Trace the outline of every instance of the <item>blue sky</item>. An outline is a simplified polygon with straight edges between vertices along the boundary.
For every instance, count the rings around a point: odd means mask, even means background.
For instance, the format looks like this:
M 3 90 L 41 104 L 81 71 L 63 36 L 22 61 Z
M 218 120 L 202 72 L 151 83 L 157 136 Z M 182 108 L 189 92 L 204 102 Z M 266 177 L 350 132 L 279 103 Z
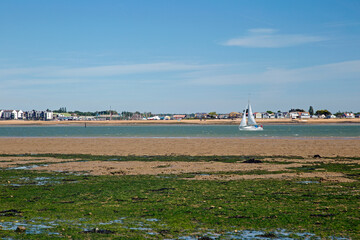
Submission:
M 277 110 L 287 111 L 291 108 L 302 108 L 307 110 L 311 104 L 316 109 L 325 109 L 360 112 L 360 1 L 340 0 L 297 1 L 293 0 L 264 1 L 216 1 L 212 0 L 154 1 L 139 0 L 119 1 L 64 0 L 60 1 L 20 1 L 2 0 L 0 6 L 0 109 L 57 109 L 65 106 L 69 110 L 96 111 L 112 108 L 118 111 L 143 111 L 177 113 L 204 112 L 214 111 L 223 113 L 242 110 L 250 97 L 254 111 Z

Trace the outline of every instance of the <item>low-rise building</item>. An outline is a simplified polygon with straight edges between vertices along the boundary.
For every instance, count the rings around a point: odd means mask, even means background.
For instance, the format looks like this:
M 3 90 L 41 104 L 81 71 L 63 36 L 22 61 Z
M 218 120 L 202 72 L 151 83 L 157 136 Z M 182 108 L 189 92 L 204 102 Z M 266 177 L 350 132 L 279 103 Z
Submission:
M 12 120 L 23 119 L 24 117 L 24 112 L 21 110 L 3 110 L 1 115 L 1 119 L 5 120 L 9 120 L 14 119 Z
M 260 112 L 256 112 L 253 114 L 256 119 L 261 119 L 263 114 Z
M 234 118 L 239 118 L 240 117 L 240 113 L 238 112 L 232 112 L 230 113 L 229 114 L 229 118 L 233 119 Z
M 181 120 L 187 117 L 186 116 L 185 114 L 176 114 L 178 115 L 173 115 L 173 119 L 177 120 Z
M 40 111 L 33 110 L 29 111 L 25 111 L 24 114 L 24 119 L 31 120 L 42 120 L 46 121 L 53 120 L 54 118 L 54 113 L 51 111 Z M 59 117 L 61 117 L 60 115 Z
M 289 112 L 289 115 L 291 119 L 294 119 L 299 118 L 299 112 Z
M 200 119 L 204 119 L 208 117 L 208 114 L 206 113 L 195 113 L 195 118 Z
M 218 117 L 220 119 L 228 119 L 229 118 L 229 114 L 219 114 Z
M 267 119 L 274 119 L 275 118 L 275 114 L 273 113 L 264 112 L 263 114 L 262 112 L 262 118 Z
M 304 119 L 309 119 L 310 117 L 310 116 L 309 112 L 299 112 L 299 118 Z
M 355 118 L 355 117 L 354 113 L 344 113 L 342 117 L 347 118 Z
M 285 112 L 279 112 L 275 113 L 275 118 L 280 119 L 281 119 L 285 118 L 287 113 Z

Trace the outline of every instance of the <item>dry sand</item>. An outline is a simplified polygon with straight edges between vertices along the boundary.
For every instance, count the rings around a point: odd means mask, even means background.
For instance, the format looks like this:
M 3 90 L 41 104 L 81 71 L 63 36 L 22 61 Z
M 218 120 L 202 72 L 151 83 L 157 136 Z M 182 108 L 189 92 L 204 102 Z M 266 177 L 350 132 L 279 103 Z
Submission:
M 195 120 L 188 120 L 186 119 L 181 121 L 177 120 L 137 120 L 123 120 L 101 121 L 44 121 L 22 120 L 8 120 L 0 121 L 0 125 L 84 125 L 85 123 L 88 125 L 131 125 L 166 124 L 185 124 L 208 125 L 239 125 L 241 120 L 242 119 L 209 119 L 205 121 Z M 356 118 L 354 119 L 302 119 L 304 120 L 296 119 L 297 120 L 289 119 L 255 119 L 260 124 L 268 125 L 269 124 L 360 124 L 360 118 Z
M 190 155 L 194 156 L 205 155 L 252 155 L 271 156 L 275 155 L 290 156 L 299 156 L 308 157 L 317 154 L 321 156 L 336 157 L 334 156 L 355 157 L 360 157 L 360 140 L 322 139 L 235 139 L 219 138 L 213 139 L 201 138 L 197 139 L 191 138 L 164 139 L 154 138 L 0 138 L 0 154 L 31 154 L 42 153 L 75 154 L 110 155 L 120 155 L 124 156 L 131 155 Z

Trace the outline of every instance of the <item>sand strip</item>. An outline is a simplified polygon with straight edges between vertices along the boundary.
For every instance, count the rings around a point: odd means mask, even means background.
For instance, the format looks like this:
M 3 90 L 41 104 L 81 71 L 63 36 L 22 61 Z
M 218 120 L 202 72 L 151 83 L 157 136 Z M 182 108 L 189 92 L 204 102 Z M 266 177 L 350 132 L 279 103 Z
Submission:
M 275 155 L 312 157 L 316 154 L 323 156 L 334 157 L 338 156 L 351 157 L 360 157 L 360 140 L 355 140 L 295 139 L 238 139 L 216 138 L 208 139 L 204 138 L 196 139 L 170 139 L 136 138 L 0 138 L 0 154 L 42 154 L 46 153 L 69 154 L 115 155 L 190 155 L 194 156 L 207 155 L 254 155 L 271 156 Z

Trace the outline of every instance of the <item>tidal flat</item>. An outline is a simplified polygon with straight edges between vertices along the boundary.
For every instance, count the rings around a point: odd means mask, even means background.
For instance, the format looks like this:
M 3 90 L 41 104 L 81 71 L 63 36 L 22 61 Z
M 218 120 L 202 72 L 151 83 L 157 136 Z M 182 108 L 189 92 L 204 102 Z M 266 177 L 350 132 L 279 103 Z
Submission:
M 84 155 L 44 154 L 40 155 L 0 155 L 0 238 L 7 239 L 132 239 L 321 239 L 360 239 L 360 174 L 359 157 L 321 157 L 315 156 L 311 158 L 279 156 L 106 156 Z M 86 168 L 76 171 L 41 168 L 69 163 L 83 165 L 98 162 L 117 164 L 136 161 L 139 165 L 153 163 L 154 174 L 131 174 L 125 170 L 121 171 L 110 169 L 108 174 L 97 174 L 96 169 Z M 191 171 L 184 171 L 173 162 L 190 164 L 217 163 L 228 164 L 226 169 L 214 169 L 209 171 L 209 166 Z M 178 167 L 180 171 L 160 173 L 156 172 Z M 234 168 L 236 164 L 243 164 L 243 169 Z

